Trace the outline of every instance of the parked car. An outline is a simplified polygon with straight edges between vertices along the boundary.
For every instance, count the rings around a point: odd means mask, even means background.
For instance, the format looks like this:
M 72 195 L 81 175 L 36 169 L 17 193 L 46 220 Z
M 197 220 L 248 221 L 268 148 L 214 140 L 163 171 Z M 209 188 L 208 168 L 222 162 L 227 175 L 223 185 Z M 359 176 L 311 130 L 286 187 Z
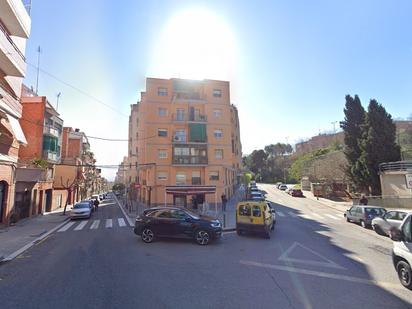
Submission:
M 265 201 L 245 201 L 237 204 L 236 211 L 236 230 L 238 235 L 241 235 L 245 232 L 255 232 L 264 234 L 266 238 L 270 238 L 270 234 L 274 227 L 274 223 L 272 214 L 272 210 Z
M 283 184 L 281 182 L 277 182 L 275 185 L 275 188 L 279 189 L 279 186 Z
M 372 222 L 372 220 L 376 217 L 381 217 L 385 215 L 386 211 L 385 209 L 381 207 L 371 206 L 359 205 L 355 205 L 357 206 L 353 206 L 345 212 L 344 216 L 346 217 L 346 221 L 348 222 L 352 222 L 359 223 L 362 227 L 367 228 L 371 226 Z
M 220 222 L 217 220 L 207 216 L 200 216 L 186 209 L 175 207 L 158 207 L 145 210 L 142 215 L 137 217 L 135 222 L 134 233 L 141 236 L 142 240 L 146 243 L 150 243 L 158 237 L 185 238 L 192 238 L 200 245 L 207 245 L 211 240 L 219 238 L 222 232 L 222 228 Z
M 386 213 L 383 217 L 377 217 L 372 220 L 372 227 L 377 234 L 382 235 L 389 236 L 391 229 L 396 228 L 400 229 L 399 228 L 403 220 L 406 216 L 408 212 L 401 210 L 391 210 Z
M 409 213 L 404 219 L 399 229 L 394 229 L 390 234 L 392 240 L 394 241 L 392 254 L 393 264 L 398 274 L 399 279 L 402 285 L 407 288 L 412 290 L 412 272 L 411 268 L 412 264 L 412 213 Z
M 76 203 L 73 207 L 70 213 L 70 217 L 71 219 L 84 218 L 90 218 L 92 213 L 92 208 L 90 207 L 90 203 L 87 201 L 84 202 Z
M 100 202 L 101 201 L 100 198 L 99 194 L 95 194 L 91 196 L 91 200 L 96 200 L 96 199 Z
M 253 191 L 249 194 L 249 199 L 254 200 L 252 199 L 265 200 L 265 198 L 263 194 L 259 192 Z
M 293 197 L 304 197 L 303 193 L 301 189 L 292 189 L 290 193 Z
M 282 183 L 279 187 L 280 190 L 284 191 L 288 189 L 287 185 L 283 184 Z
M 292 193 L 293 188 L 289 187 L 291 188 L 287 188 L 285 191 L 285 193 L 290 194 Z
M 93 208 L 94 204 L 94 200 L 90 199 L 85 199 L 87 200 L 83 200 L 79 203 L 89 203 L 89 205 L 93 212 L 94 206 Z

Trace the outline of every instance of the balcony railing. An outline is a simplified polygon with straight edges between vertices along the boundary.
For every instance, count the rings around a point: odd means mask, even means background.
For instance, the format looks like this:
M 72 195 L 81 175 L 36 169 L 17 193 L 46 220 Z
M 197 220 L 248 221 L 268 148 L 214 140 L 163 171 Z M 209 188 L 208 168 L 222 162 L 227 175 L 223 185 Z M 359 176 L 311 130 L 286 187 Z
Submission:
M 59 131 L 56 129 L 52 127 L 48 126 L 44 126 L 43 131 L 44 135 L 45 134 L 51 135 L 55 137 L 59 137 Z
M 24 61 L 25 61 L 25 57 L 24 55 L 17 46 L 12 39 L 7 31 L 4 27 L 0 21 L 0 30 L 5 36 L 9 42 L 13 47 L 15 50 L 23 60 Z
M 60 155 L 58 153 L 49 151 L 45 150 L 47 151 L 43 151 L 43 156 L 45 160 L 53 161 L 56 162 L 60 160 Z
M 208 158 L 204 156 L 173 156 L 173 164 L 180 165 L 207 165 L 208 163 Z
M 412 161 L 399 161 L 397 162 L 393 162 L 381 163 L 379 166 L 380 172 L 400 171 L 405 171 L 412 172 Z
M 201 114 L 188 115 L 186 114 L 172 114 L 172 121 L 191 122 L 199 122 L 203 123 L 207 122 L 207 115 Z

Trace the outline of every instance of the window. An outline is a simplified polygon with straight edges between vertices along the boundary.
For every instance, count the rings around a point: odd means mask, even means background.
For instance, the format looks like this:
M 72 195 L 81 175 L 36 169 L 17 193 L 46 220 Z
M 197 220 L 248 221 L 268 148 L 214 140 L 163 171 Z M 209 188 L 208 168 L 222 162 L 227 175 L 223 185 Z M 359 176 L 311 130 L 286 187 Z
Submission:
M 209 172 L 209 180 L 218 181 L 219 179 L 219 172 L 215 171 L 211 172 Z
M 251 214 L 251 209 L 250 205 L 243 205 L 239 207 L 239 215 L 242 216 L 250 216 Z
M 406 243 L 407 242 L 412 242 L 412 216 L 409 216 L 404 223 L 402 227 L 402 231 L 404 235 Z
M 223 159 L 223 149 L 215 149 L 215 158 L 218 159 Z
M 167 109 L 165 108 L 158 108 L 158 116 L 163 117 L 167 116 Z
M 192 185 L 199 185 L 201 184 L 200 171 L 193 171 L 192 174 Z
M 180 210 L 173 210 L 172 213 L 172 217 L 175 219 L 182 220 L 186 220 L 184 219 L 189 218 L 189 216 L 184 212 Z
M 214 130 L 214 137 L 217 138 L 221 138 L 222 136 L 222 130 L 218 129 L 216 130 Z
M 222 96 L 222 92 L 221 89 L 213 89 L 213 97 L 220 97 Z
M 214 109 L 213 113 L 215 118 L 220 118 L 222 113 L 222 110 L 220 109 Z
M 158 96 L 166 96 L 168 95 L 168 91 L 167 88 L 161 87 L 159 87 L 158 90 Z
M 184 129 L 176 129 L 175 132 L 174 137 L 174 141 L 177 142 L 186 142 L 186 130 Z
M 396 219 L 397 215 L 397 212 L 395 212 L 391 211 L 391 212 L 386 213 L 384 217 L 385 219 L 396 220 L 397 218 Z
M 158 129 L 158 136 L 161 137 L 167 137 L 167 129 Z
M 261 215 L 261 210 L 259 206 L 253 206 L 252 212 L 254 217 L 260 217 Z
M 159 149 L 161 150 L 158 150 L 158 158 L 161 159 L 166 159 L 167 157 L 167 150 L 163 149 Z
M 167 180 L 168 176 L 167 172 L 158 172 L 157 176 L 158 180 Z
M 182 185 L 186 184 L 186 174 L 183 172 L 177 172 L 176 175 L 176 185 Z
M 159 218 L 168 218 L 166 219 L 172 218 L 172 214 L 170 210 L 168 210 L 160 212 L 157 216 Z
M 185 110 L 183 109 L 177 109 L 176 112 L 176 120 L 180 121 L 184 121 L 185 119 Z
M 175 147 L 174 150 L 174 155 L 177 156 L 189 156 L 190 154 L 190 148 L 184 147 Z

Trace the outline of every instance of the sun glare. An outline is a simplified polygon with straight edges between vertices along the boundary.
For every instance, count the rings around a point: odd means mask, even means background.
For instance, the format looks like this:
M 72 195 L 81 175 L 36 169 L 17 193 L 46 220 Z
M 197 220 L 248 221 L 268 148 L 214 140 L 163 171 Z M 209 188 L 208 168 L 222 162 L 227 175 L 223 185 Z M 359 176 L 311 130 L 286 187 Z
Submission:
M 218 16 L 204 9 L 189 9 L 181 12 L 175 15 L 167 22 L 163 31 L 156 42 L 153 54 L 152 65 L 148 75 L 168 78 L 175 77 L 194 79 L 230 79 L 234 72 L 236 53 L 234 36 L 230 28 L 224 20 Z

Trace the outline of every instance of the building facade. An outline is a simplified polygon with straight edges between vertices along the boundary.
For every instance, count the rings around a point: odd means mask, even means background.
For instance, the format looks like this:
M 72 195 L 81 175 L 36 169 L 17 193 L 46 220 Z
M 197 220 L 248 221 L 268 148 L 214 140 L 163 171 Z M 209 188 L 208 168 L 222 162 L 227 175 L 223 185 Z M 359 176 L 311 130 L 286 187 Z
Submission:
M 176 79 L 164 79 L 146 78 L 146 91 L 141 93 L 141 100 L 134 109 L 137 113 L 135 130 L 133 126 L 129 132 L 129 141 L 137 140 L 136 156 L 131 156 L 137 161 L 137 167 L 129 165 L 132 169 L 137 168 L 138 173 L 137 181 L 134 185 L 137 190 L 137 198 L 142 202 L 149 205 L 172 204 L 182 206 L 198 205 L 205 202 L 210 203 L 220 202 L 220 198 L 224 193 L 228 199 L 232 196 L 238 183 L 238 177 L 241 167 L 241 146 L 238 114 L 235 106 L 230 103 L 230 82 L 222 81 L 206 80 L 200 81 Z M 167 190 L 168 187 L 188 188 L 182 190 L 178 188 Z M 206 192 L 211 188 L 216 188 L 212 191 Z
M 52 209 L 54 172 L 56 163 L 60 163 L 63 121 L 45 96 L 37 96 L 34 92 L 23 85 L 23 89 L 21 99 L 22 109 L 22 116 L 20 119 L 20 123 L 27 141 L 27 146 L 19 148 L 19 165 L 16 170 L 15 209 L 16 214 L 19 219 L 28 217 L 46 212 L 50 212 Z M 61 196 L 60 200 L 57 204 L 61 206 Z
M 28 39 L 31 26 L 31 19 L 21 0 L 1 0 L 0 3 L 0 163 L 0 224 L 8 224 L 14 220 L 14 206 L 16 170 L 18 158 L 19 146 L 27 144 L 25 137 L 18 121 L 22 113 L 22 108 L 20 101 L 22 82 L 26 72 L 25 51 L 26 40 Z
M 339 133 L 331 134 L 320 134 L 316 136 L 314 136 L 308 140 L 303 142 L 297 143 L 295 146 L 295 150 L 296 154 L 301 154 L 311 152 L 319 149 L 328 147 L 332 144 L 334 143 L 338 143 L 342 145 L 344 144 L 344 132 L 337 132 Z

